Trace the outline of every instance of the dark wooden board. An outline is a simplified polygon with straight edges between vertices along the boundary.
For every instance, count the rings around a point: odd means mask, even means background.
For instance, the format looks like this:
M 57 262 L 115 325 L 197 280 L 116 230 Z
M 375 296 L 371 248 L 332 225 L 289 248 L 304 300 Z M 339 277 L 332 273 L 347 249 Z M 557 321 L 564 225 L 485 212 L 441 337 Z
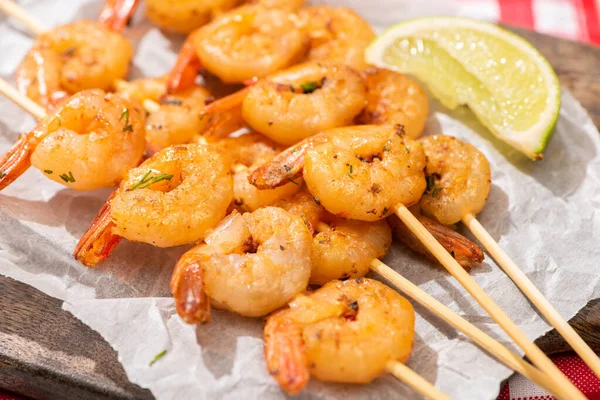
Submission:
M 115 352 L 102 337 L 61 308 L 61 302 L 17 281 L 0 276 L 0 388 L 8 390 L 37 399 L 151 399 L 151 393 L 129 382 Z M 516 28 L 510 28 L 530 40 L 549 60 L 556 70 L 562 85 L 570 90 L 589 112 L 596 125 L 600 127 L 600 81 L 598 71 L 600 64 L 600 49 L 582 44 L 550 37 Z M 570 321 L 583 337 L 596 351 L 600 351 L 600 299 L 591 302 Z M 554 331 L 536 341 L 545 352 L 552 353 L 560 352 L 570 349 Z

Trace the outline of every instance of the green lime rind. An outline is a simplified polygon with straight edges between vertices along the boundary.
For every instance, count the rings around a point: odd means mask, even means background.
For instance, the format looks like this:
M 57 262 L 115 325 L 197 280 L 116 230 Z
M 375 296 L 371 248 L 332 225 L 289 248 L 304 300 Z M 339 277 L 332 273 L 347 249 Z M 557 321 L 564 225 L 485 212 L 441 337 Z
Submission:
M 545 58 L 529 43 L 520 37 L 495 25 L 464 18 L 452 17 L 435 17 L 410 20 L 394 25 L 377 38 L 366 51 L 367 63 L 415 75 L 429 86 L 433 94 L 447 107 L 454 108 L 466 104 L 489 130 L 504 141 L 533 159 L 539 159 L 552 135 L 560 109 L 560 87 L 555 73 Z

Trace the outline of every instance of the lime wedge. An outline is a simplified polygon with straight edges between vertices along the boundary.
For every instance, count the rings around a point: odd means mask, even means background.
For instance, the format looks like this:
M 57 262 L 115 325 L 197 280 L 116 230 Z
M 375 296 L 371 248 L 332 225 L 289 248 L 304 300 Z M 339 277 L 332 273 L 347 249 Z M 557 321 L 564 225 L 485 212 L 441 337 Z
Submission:
M 560 110 L 560 87 L 555 73 L 545 58 L 526 40 L 495 25 L 465 18 L 451 17 L 431 17 L 405 21 L 395 25 L 384 32 L 366 50 L 366 60 L 370 64 L 414 75 L 427 84 L 433 94 L 447 107 L 455 108 L 461 105 L 467 105 L 487 128 L 499 138 L 533 159 L 540 159 L 554 128 Z

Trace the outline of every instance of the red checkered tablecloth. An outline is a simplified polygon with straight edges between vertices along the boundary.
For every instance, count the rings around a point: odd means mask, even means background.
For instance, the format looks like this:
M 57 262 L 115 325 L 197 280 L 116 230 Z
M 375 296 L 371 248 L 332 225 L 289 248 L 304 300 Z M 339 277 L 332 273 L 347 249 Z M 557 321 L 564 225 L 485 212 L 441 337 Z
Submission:
M 547 34 L 593 44 L 600 46 L 600 27 L 599 18 L 600 0 L 455 0 L 460 7 L 459 14 L 489 21 L 498 22 L 519 26 Z

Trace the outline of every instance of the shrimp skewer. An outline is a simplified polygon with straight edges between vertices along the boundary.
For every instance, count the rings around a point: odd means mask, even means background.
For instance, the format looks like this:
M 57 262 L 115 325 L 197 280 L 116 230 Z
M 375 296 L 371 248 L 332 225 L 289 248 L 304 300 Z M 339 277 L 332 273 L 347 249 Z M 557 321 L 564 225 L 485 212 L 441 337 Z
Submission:
M 389 362 L 406 362 L 410 355 L 414 338 L 414 311 L 410 303 L 396 292 L 376 281 L 364 278 L 342 281 L 333 281 L 307 295 L 299 295 L 290 303 L 289 307 L 268 317 L 264 330 L 265 340 L 265 357 L 269 371 L 288 394 L 295 394 L 301 391 L 312 375 L 323 381 L 358 383 L 367 383 L 386 372 Z M 437 390 L 432 390 L 435 399 L 449 399 Z
M 386 217 L 392 210 L 408 228 L 475 299 L 523 350 L 540 369 L 564 385 L 574 398 L 584 398 L 580 391 L 567 379 L 549 359 L 519 328 L 412 214 L 407 207 L 418 202 L 426 187 L 423 171 L 425 164 L 425 157 L 421 146 L 399 136 L 395 137 L 386 132 L 383 127 L 364 126 L 333 129 L 323 134 L 326 140 L 317 146 L 307 146 L 302 166 L 298 155 L 293 156 L 297 163 L 296 170 L 303 169 L 303 176 L 311 193 L 316 196 L 327 210 L 342 217 L 369 220 L 374 220 Z M 286 170 L 283 158 L 274 163 L 276 170 Z M 290 156 L 290 151 L 283 156 Z
M 125 25 L 130 15 L 134 12 L 137 1 L 131 0 L 108 0 L 98 22 L 79 21 L 47 30 L 31 17 L 23 18 L 26 12 L 13 4 L 7 6 L 4 2 L 0 4 L 5 12 L 21 20 L 26 20 L 26 25 L 38 36 L 34 45 L 26 55 L 17 70 L 16 76 L 18 90 L 48 109 L 52 109 L 70 95 L 82 90 L 98 88 L 104 90 L 110 89 L 114 80 L 122 78 L 126 75 L 133 52 L 130 43 L 118 33 Z
M 45 176 L 68 187 L 78 190 L 90 190 L 113 185 L 120 180 L 128 170 L 138 164 L 143 154 L 144 133 L 141 112 L 125 100 L 112 94 L 106 94 L 100 90 L 86 90 L 78 93 L 67 100 L 64 104 L 42 119 L 35 129 L 20 136 L 17 142 L 0 160 L 0 190 L 9 185 L 32 165 L 44 172 Z M 40 116 L 41 110 L 33 108 L 29 102 L 23 100 L 18 103 L 26 105 Z M 10 87 L 3 83 L 0 89 L 6 89 Z M 17 95 L 13 89 L 9 94 Z
M 428 159 L 427 168 L 432 177 L 432 190 L 425 194 L 421 201 L 421 207 L 424 212 L 445 223 L 455 223 L 461 221 L 466 225 L 507 274 L 541 313 L 581 357 L 597 376 L 600 376 L 600 359 L 558 312 L 523 272 L 511 259 L 478 221 L 475 216 L 484 206 L 490 186 L 489 164 L 483 155 L 471 145 L 449 136 L 435 135 L 420 139 Z M 438 193 L 433 196 L 434 190 Z

